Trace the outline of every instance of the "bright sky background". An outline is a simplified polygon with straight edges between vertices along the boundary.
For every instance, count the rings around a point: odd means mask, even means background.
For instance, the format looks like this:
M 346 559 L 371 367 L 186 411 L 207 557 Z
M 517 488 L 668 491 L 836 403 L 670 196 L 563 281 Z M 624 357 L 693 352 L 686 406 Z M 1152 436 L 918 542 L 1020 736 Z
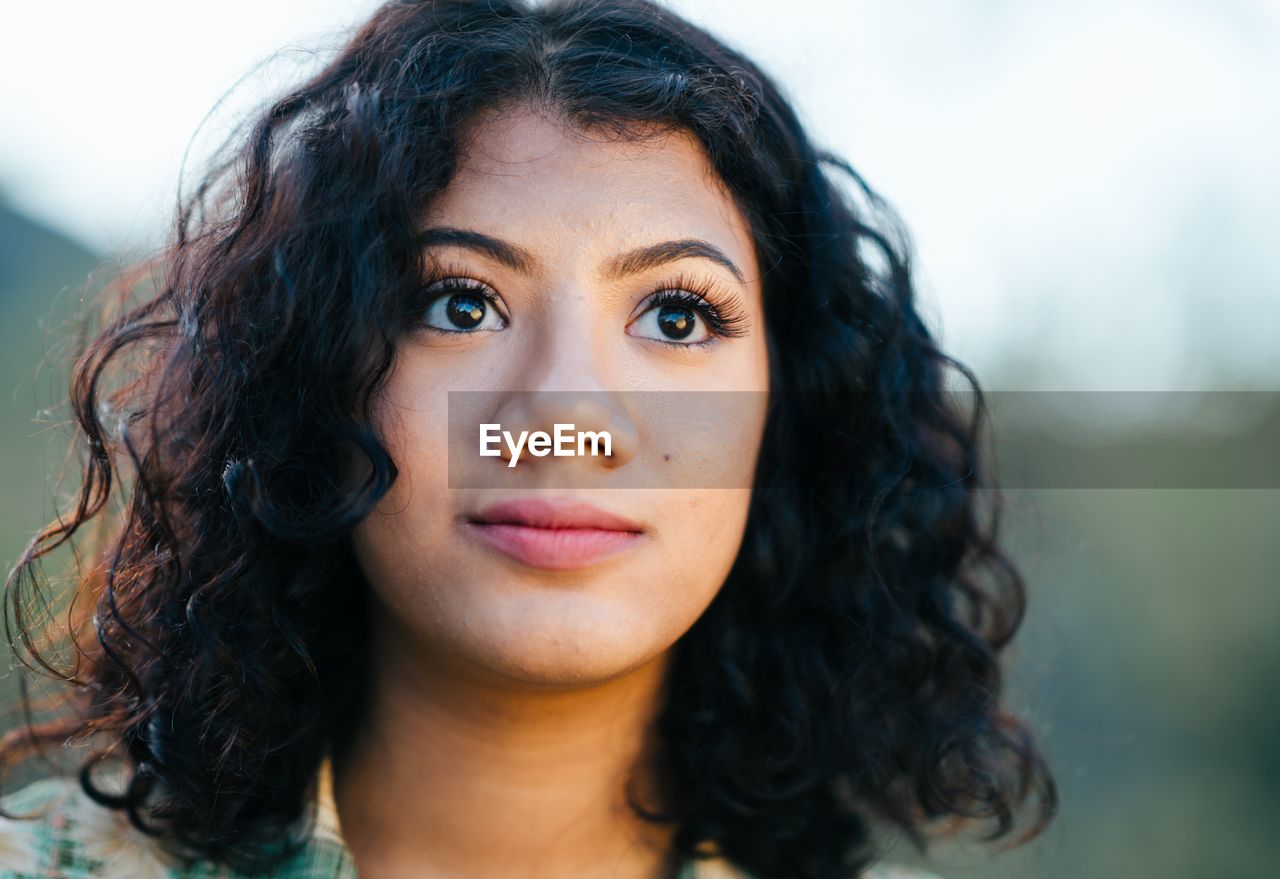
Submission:
M 1009 0 L 790 0 L 786 19 L 766 0 L 671 0 L 670 4 L 743 49 L 780 80 L 821 142 L 843 155 L 901 211 L 915 238 L 925 312 L 950 350 L 995 388 L 1129 389 L 1278 388 L 1280 368 L 1280 2 L 1270 0 L 1079 0 L 1054 4 Z M 311 49 L 323 49 L 376 6 L 367 0 L 225 0 L 213 5 L 151 0 L 26 2 L 0 11 L 0 190 L 27 212 L 106 252 L 154 247 L 168 226 L 182 155 L 204 117 L 237 80 L 279 49 L 288 50 L 246 83 L 194 141 L 194 166 L 235 112 L 307 72 Z

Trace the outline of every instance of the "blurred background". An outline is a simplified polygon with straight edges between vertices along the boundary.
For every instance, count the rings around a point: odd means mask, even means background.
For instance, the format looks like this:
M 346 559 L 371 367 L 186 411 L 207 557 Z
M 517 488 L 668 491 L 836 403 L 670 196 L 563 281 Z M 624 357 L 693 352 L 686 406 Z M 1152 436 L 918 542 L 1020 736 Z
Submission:
M 765 0 L 688 0 L 669 4 L 748 52 L 782 83 L 818 140 L 844 157 L 901 213 L 915 240 L 922 307 L 947 351 L 974 369 L 984 389 L 1009 402 L 996 433 L 997 459 L 1028 468 L 1009 480 L 1005 533 L 1031 589 L 1030 613 L 1010 657 L 1009 699 L 1041 735 L 1062 789 L 1061 814 L 1043 837 L 999 856 L 976 841 L 941 845 L 927 863 L 945 877 L 1265 877 L 1280 869 L 1280 500 L 1280 98 L 1280 5 L 1271 0 L 1077 0 L 1069 4 L 791 0 L 785 18 Z M 13 3 L 0 12 L 0 450 L 0 557 L 7 571 L 36 530 L 54 515 L 55 482 L 67 447 L 66 360 L 90 273 L 155 251 L 168 231 L 183 169 L 189 186 L 212 148 L 261 100 L 313 70 L 376 4 L 362 0 L 228 0 L 214 5 L 74 1 L 56 4 Z M 0 700 L 13 698 L 17 671 L 0 680 Z M 893 857 L 919 863 L 904 844 Z

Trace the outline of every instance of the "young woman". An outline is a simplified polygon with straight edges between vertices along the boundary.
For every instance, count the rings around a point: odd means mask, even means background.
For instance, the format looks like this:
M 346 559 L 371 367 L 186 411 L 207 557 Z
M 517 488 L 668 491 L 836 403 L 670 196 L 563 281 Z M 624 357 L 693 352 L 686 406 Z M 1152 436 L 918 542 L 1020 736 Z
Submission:
M 77 361 L 70 397 L 88 452 L 77 509 L 36 537 L 6 584 L 11 643 L 27 664 L 76 684 L 60 716 L 30 722 L 0 743 L 6 769 L 59 743 L 98 748 L 5 796 L 0 865 L 6 876 L 737 877 L 902 876 L 878 860 L 896 830 L 924 851 L 931 836 L 987 820 L 1003 836 L 1033 793 L 1040 792 L 1035 835 L 1054 813 L 1055 783 L 1026 725 L 1002 707 L 999 656 L 1024 614 L 1024 583 L 997 543 L 978 434 L 983 408 L 961 412 L 945 387 L 949 368 L 974 377 L 938 348 L 916 311 L 906 240 L 889 209 L 846 163 L 812 144 L 777 86 L 749 60 L 671 12 L 641 0 L 531 4 L 515 0 L 387 3 L 319 75 L 274 103 L 184 209 L 141 302 L 125 303 Z M 470 457 L 449 435 L 464 402 L 481 421 L 524 436 L 564 423 L 614 440 L 606 455 Z M 36 564 L 97 516 L 106 523 L 68 614 L 50 613 Z M 76 648 L 59 654 L 43 635 L 64 635 Z

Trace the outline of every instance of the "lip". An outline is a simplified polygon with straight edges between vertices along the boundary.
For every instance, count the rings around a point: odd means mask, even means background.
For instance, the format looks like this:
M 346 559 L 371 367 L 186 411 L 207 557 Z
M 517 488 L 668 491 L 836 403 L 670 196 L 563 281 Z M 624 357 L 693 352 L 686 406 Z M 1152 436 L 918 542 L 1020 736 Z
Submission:
M 643 539 L 645 529 L 638 523 L 585 502 L 556 501 L 532 498 L 506 501 L 491 505 L 465 520 L 464 528 L 485 543 L 514 559 L 529 566 L 549 570 L 572 570 L 598 562 L 634 547 Z

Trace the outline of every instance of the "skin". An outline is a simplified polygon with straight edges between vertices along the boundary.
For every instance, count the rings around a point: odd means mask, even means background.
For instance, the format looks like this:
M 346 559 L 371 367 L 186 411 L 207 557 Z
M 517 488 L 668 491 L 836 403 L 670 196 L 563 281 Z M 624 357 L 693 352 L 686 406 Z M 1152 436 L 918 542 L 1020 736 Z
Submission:
M 482 115 L 469 126 L 456 176 L 429 208 L 423 227 L 477 230 L 516 244 L 537 260 L 528 274 L 459 245 L 433 246 L 429 255 L 496 290 L 506 327 L 449 335 L 421 328 L 403 336 L 378 408 L 378 427 L 401 472 L 393 488 L 353 536 L 356 555 L 374 593 L 372 706 L 354 746 L 334 767 L 334 796 L 345 838 L 363 877 L 663 877 L 672 875 L 669 831 L 636 819 L 623 797 L 628 778 L 655 807 L 651 725 L 662 701 L 672 645 L 693 625 L 722 586 L 742 542 L 769 386 L 759 269 L 748 223 L 716 176 L 699 142 L 685 131 L 640 141 L 592 136 L 547 111 L 520 106 Z M 577 412 L 577 429 L 615 430 L 620 438 L 611 458 L 538 458 L 533 473 L 578 473 L 592 488 L 567 480 L 520 494 L 500 487 L 448 488 L 446 463 L 448 390 L 498 391 L 490 419 L 519 429 L 547 427 L 561 415 L 532 392 L 571 390 L 590 394 L 595 403 Z M 466 536 L 462 518 L 490 502 L 518 495 L 584 499 L 644 525 L 637 546 L 579 569 L 552 571 L 526 566 Z M 722 459 L 737 467 L 737 487 L 616 488 L 627 475 L 643 486 L 661 485 L 666 469 L 688 462 L 659 441 L 653 415 L 608 391 L 753 391 L 720 438 Z M 745 334 L 697 348 L 669 346 L 645 300 L 676 277 L 713 280 L 745 316 Z M 602 267 L 622 251 L 680 238 L 709 241 L 742 269 L 743 279 L 709 258 L 690 257 L 608 280 Z

